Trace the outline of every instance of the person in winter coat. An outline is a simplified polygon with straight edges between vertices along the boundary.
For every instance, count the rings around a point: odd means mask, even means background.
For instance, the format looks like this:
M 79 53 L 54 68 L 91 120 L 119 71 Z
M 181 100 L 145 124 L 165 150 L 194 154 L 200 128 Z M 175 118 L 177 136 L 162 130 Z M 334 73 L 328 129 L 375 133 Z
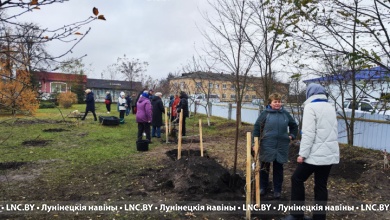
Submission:
M 119 113 L 120 122 L 122 125 L 125 121 L 124 117 L 125 115 L 126 109 L 128 105 L 127 104 L 126 98 L 125 97 L 125 93 L 123 92 L 121 92 L 119 97 L 118 100 L 118 106 L 119 110 L 118 108 L 120 115 Z
M 172 106 L 174 99 L 174 95 L 170 95 L 169 106 L 169 107 L 173 107 Z
M 151 101 L 154 97 L 154 91 L 155 90 L 151 89 L 149 91 L 149 98 Z
M 152 120 L 152 107 L 150 102 L 149 97 L 148 91 L 144 91 L 146 92 L 143 92 L 137 103 L 136 121 L 138 124 L 138 130 L 137 141 L 141 141 L 142 139 L 143 133 L 145 132 L 147 140 L 151 143 L 150 127 Z
M 129 94 L 128 94 L 125 99 L 126 99 L 126 105 L 127 103 L 126 111 L 125 112 L 127 117 L 130 113 L 131 109 L 131 104 L 132 100 Z
M 187 117 L 189 117 L 188 100 L 188 95 L 183 91 L 181 91 L 180 94 L 180 101 L 178 105 L 177 106 L 177 111 L 179 114 L 182 110 L 183 111 L 183 115 L 182 130 L 182 136 L 186 136 L 186 122 L 185 122 Z
M 314 197 L 315 205 L 322 207 L 322 211 L 313 211 L 313 219 L 318 220 L 326 220 L 325 204 L 327 204 L 328 196 L 327 183 L 332 164 L 339 164 L 338 126 L 336 113 L 333 106 L 328 101 L 325 89 L 321 85 L 313 83 L 307 86 L 306 95 L 307 100 L 304 103 L 304 108 L 302 126 L 302 137 L 300 145 L 299 154 L 297 158 L 298 165 L 291 178 L 291 202 L 298 206 L 304 205 L 305 195 L 305 190 L 304 183 L 314 172 Z M 284 219 L 291 220 L 306 218 L 303 211 L 291 211 L 289 215 Z
M 110 115 L 111 107 L 112 99 L 111 95 L 109 91 L 107 91 L 106 93 L 105 102 L 108 115 L 109 113 Z
M 172 113 L 171 117 L 171 121 L 174 121 L 177 117 L 178 116 L 177 111 L 177 107 L 180 102 L 180 99 L 178 95 L 175 95 L 174 98 L 171 109 L 172 109 L 171 111 Z
M 86 108 L 84 116 L 80 119 L 84 121 L 89 111 L 91 111 L 94 117 L 94 121 L 97 121 L 97 118 L 95 112 L 95 101 L 94 94 L 90 89 L 86 89 L 85 91 L 86 95 Z
M 157 92 L 153 98 L 151 103 L 152 105 L 152 137 L 162 138 L 161 137 L 161 126 L 163 125 L 162 114 L 166 113 L 165 112 L 165 109 L 161 98 L 163 93 Z
M 295 139 L 298 132 L 298 128 L 297 124 L 291 115 L 283 108 L 281 99 L 282 99 L 281 95 L 277 93 L 274 93 L 269 96 L 267 108 L 260 114 L 255 123 L 253 133 L 253 137 L 259 137 L 260 147 L 260 154 L 259 156 L 261 169 L 260 172 L 261 177 L 260 182 L 260 195 L 266 195 L 269 182 L 269 176 L 270 164 L 273 163 L 273 182 L 274 198 L 278 200 L 281 196 L 283 179 L 283 164 L 288 161 L 288 153 L 290 140 Z
M 137 100 L 136 93 L 133 92 L 131 98 L 131 110 L 132 114 L 136 114 L 136 108 Z

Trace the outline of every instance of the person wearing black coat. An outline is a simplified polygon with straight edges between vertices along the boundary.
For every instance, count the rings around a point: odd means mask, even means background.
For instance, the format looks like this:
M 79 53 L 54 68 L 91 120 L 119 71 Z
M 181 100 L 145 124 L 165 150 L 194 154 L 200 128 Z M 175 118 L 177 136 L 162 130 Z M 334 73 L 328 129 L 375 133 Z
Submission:
M 131 107 L 132 100 L 129 93 L 126 97 L 125 96 L 127 106 L 126 111 L 126 115 L 127 117 L 130 113 L 131 109 Z
M 112 99 L 111 95 L 109 91 L 106 92 L 105 102 L 108 115 L 111 111 L 111 107 Z
M 85 120 L 86 117 L 89 111 L 93 112 L 94 120 L 97 121 L 97 118 L 95 112 L 95 101 L 93 92 L 89 89 L 87 89 L 86 91 L 85 89 L 86 97 L 86 108 L 85 113 L 82 119 L 80 120 Z
M 162 118 L 162 114 L 165 113 L 165 109 L 161 98 L 163 93 L 157 92 L 153 98 L 151 103 L 152 105 L 152 137 L 162 138 L 161 137 L 161 127 L 163 124 Z
M 182 130 L 182 136 L 186 136 L 186 122 L 185 122 L 187 117 L 189 117 L 188 99 L 188 95 L 183 91 L 181 91 L 180 94 L 180 101 L 177 107 L 177 111 L 179 114 L 182 110 L 183 111 L 183 115 Z

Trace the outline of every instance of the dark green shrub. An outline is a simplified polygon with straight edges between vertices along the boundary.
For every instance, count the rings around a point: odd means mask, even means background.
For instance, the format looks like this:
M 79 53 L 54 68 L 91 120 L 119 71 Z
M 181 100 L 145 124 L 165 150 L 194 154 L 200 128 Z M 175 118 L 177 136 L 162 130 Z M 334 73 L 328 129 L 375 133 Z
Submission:
M 39 109 L 54 108 L 56 107 L 55 103 L 53 102 L 41 102 L 39 106 Z

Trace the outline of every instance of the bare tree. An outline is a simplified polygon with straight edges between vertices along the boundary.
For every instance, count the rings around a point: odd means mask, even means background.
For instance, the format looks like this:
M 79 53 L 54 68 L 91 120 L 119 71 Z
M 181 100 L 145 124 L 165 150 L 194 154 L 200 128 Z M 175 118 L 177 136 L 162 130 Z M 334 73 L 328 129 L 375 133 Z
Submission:
M 188 72 L 193 80 L 196 86 L 194 90 L 195 94 L 204 94 L 205 102 L 194 103 L 196 108 L 198 106 L 204 106 L 207 117 L 207 125 L 210 126 L 210 113 L 209 109 L 210 103 L 210 99 L 211 95 L 214 91 L 214 86 L 210 86 L 217 80 L 212 71 L 216 62 L 215 60 L 210 60 L 203 56 L 199 56 L 196 58 L 193 56 L 191 63 L 183 67 L 183 72 Z M 221 78 L 219 76 L 219 81 Z
M 210 28 L 210 32 L 204 30 L 202 33 L 207 42 L 207 47 L 205 51 L 212 59 L 217 60 L 222 72 L 226 72 L 231 73 L 234 77 L 233 83 L 235 87 L 236 100 L 237 106 L 236 117 L 235 150 L 233 173 L 236 174 L 237 162 L 237 157 L 239 130 L 241 126 L 241 106 L 243 98 L 247 85 L 247 77 L 255 60 L 255 56 L 251 55 L 248 56 L 248 43 L 246 39 L 246 36 L 249 31 L 249 25 L 253 15 L 250 11 L 249 4 L 249 0 L 217 0 L 208 2 L 217 16 L 211 17 L 206 13 L 204 14 L 204 18 Z
M 336 105 L 341 105 L 344 101 L 346 93 L 351 90 L 350 95 L 356 105 L 358 101 L 360 92 L 368 89 L 367 84 L 363 83 L 359 83 L 356 79 L 357 74 L 362 70 L 378 65 L 388 69 L 389 55 L 388 48 L 390 41 L 387 29 L 385 25 L 390 19 L 388 12 L 389 6 L 383 1 L 376 0 L 372 1 L 362 1 L 358 0 L 336 1 L 329 2 L 325 1 L 316 2 L 312 1 L 300 2 L 294 5 L 297 16 L 291 16 L 289 34 L 293 35 L 295 40 L 301 44 L 308 45 L 306 50 L 301 51 L 302 56 L 313 61 L 317 59 L 320 68 L 325 66 L 326 73 L 312 65 L 311 66 L 317 73 L 321 72 L 323 77 L 327 80 L 329 84 L 339 85 L 339 93 L 341 102 L 337 100 Z M 347 126 L 348 144 L 353 146 L 355 111 L 354 105 L 349 120 L 343 110 L 343 116 Z M 335 56 L 342 61 L 342 66 L 338 65 L 334 60 Z
M 250 10 L 254 13 L 250 21 L 252 26 L 255 28 L 256 32 L 249 33 L 244 29 L 245 36 L 252 49 L 250 52 L 254 54 L 256 63 L 258 67 L 261 78 L 261 83 L 262 87 L 261 92 L 261 97 L 267 98 L 273 92 L 278 89 L 275 87 L 276 71 L 276 67 L 281 65 L 277 61 L 289 51 L 292 47 L 285 38 L 287 37 L 284 30 L 288 27 L 286 25 L 286 20 L 291 13 L 290 9 L 291 7 L 282 0 L 269 1 L 261 0 L 256 1 L 250 1 L 249 4 Z
M 148 62 L 142 62 L 138 59 L 131 59 L 131 60 L 124 55 L 124 57 L 120 58 L 117 59 L 117 63 L 119 72 L 122 73 L 126 80 L 130 81 L 130 90 L 134 89 L 133 88 L 132 82 L 137 79 L 140 78 L 142 79 L 140 80 L 146 84 L 149 84 L 145 82 L 148 81 L 147 77 L 143 76 L 143 75 L 147 70 Z
M 116 64 L 111 64 L 106 67 L 106 68 L 102 73 L 102 75 L 108 75 L 109 79 L 112 80 L 118 80 L 117 78 L 118 68 L 118 64 L 114 63 Z

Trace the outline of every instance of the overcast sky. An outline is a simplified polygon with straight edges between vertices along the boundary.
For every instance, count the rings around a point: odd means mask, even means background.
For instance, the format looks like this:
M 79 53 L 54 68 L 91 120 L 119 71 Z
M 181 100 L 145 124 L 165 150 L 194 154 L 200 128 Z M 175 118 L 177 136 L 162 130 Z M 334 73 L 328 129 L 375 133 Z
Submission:
M 149 62 L 147 73 L 155 79 L 165 78 L 169 72 L 178 72 L 182 66 L 188 63 L 192 56 L 197 54 L 195 48 L 202 44 L 203 38 L 197 26 L 203 27 L 205 23 L 200 12 L 207 9 L 207 0 L 117 0 L 113 1 L 105 0 L 72 0 L 64 3 L 57 3 L 50 6 L 42 6 L 40 10 L 35 10 L 27 15 L 24 15 L 17 19 L 36 23 L 43 27 L 59 27 L 63 25 L 83 20 L 92 15 L 92 7 L 98 8 L 100 13 L 105 16 L 106 21 L 98 20 L 86 25 L 80 32 L 85 32 L 90 26 L 92 30 L 74 50 L 70 57 L 76 57 L 88 54 L 83 60 L 86 65 L 92 64 L 91 72 L 86 74 L 91 78 L 101 78 L 101 74 L 108 65 L 115 63 L 118 57 L 123 57 L 124 53 L 129 59 L 134 58 Z M 63 52 L 69 45 L 52 44 L 48 49 L 53 55 Z M 106 79 L 110 78 L 108 73 L 102 76 Z

